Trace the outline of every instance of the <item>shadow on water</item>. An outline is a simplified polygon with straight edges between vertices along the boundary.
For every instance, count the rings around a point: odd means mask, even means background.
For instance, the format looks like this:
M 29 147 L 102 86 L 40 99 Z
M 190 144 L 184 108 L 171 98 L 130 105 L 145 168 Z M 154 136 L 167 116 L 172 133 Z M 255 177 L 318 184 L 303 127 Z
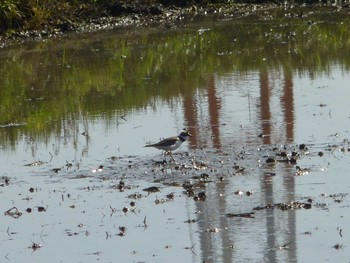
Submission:
M 320 262 L 341 260 L 350 245 L 346 212 L 349 207 L 347 169 L 349 160 L 348 125 L 350 115 L 348 111 L 349 51 L 349 17 L 331 10 L 317 12 L 305 8 L 302 19 L 289 11 L 278 17 L 273 10 L 263 13 L 259 19 L 252 17 L 236 20 L 210 17 L 198 23 L 184 24 L 175 29 L 161 30 L 149 28 L 121 29 L 93 34 L 72 35 L 64 38 L 25 43 L 0 50 L 0 152 L 2 167 L 1 195 L 3 200 L 1 207 L 5 215 L 2 227 L 0 258 L 16 262 L 27 260 L 46 261 L 54 256 L 60 261 L 111 261 L 117 256 L 125 261 L 165 262 L 172 258 L 179 262 L 304 262 L 311 257 Z M 193 135 L 175 156 L 176 162 L 163 164 L 161 154 L 152 149 L 141 147 L 149 142 L 178 133 L 185 126 Z

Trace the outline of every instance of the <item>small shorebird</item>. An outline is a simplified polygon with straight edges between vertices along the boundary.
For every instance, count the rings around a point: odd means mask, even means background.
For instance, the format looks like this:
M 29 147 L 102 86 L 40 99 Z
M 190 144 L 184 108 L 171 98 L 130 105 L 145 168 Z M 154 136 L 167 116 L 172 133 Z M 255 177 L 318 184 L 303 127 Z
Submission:
M 156 148 L 160 150 L 164 150 L 166 155 L 166 153 L 170 153 L 171 157 L 172 155 L 172 151 L 173 151 L 179 148 L 182 143 L 186 141 L 188 137 L 192 136 L 188 131 L 184 131 L 180 133 L 179 136 L 175 136 L 164 139 L 157 143 L 153 144 L 149 144 L 144 147 L 152 147 Z

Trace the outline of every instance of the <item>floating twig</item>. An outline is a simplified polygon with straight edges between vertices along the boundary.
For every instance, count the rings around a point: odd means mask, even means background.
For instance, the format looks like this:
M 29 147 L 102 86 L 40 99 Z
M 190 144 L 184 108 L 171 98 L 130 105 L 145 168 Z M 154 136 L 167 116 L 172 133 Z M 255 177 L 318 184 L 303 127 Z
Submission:
M 197 256 L 198 255 L 194 252 L 193 248 L 195 247 L 196 243 L 194 244 L 190 247 L 186 247 L 184 248 L 190 250 L 193 254 Z
M 147 216 L 145 216 L 143 221 L 144 225 L 145 230 L 148 226 L 146 220 Z
M 338 232 L 341 238 L 342 237 L 343 237 L 342 233 L 342 229 L 338 227 L 337 228 Z
M 22 214 L 17 207 L 13 207 L 11 208 L 6 211 L 5 212 L 4 214 L 8 216 L 10 216 L 16 219 L 18 219 Z

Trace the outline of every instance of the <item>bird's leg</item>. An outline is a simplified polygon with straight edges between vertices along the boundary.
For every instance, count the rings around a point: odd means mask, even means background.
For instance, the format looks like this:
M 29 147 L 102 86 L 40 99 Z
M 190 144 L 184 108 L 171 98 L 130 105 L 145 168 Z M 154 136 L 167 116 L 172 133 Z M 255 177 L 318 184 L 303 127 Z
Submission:
M 174 162 L 175 162 L 175 159 L 174 159 L 171 151 L 168 152 Z
M 171 151 L 164 151 L 164 162 L 167 163 L 166 156 L 169 155 L 170 155 L 171 159 L 171 160 L 175 162 L 175 159 L 174 159 Z
M 166 158 L 166 156 L 167 152 L 165 150 L 163 154 L 164 156 L 164 160 L 162 160 L 166 163 L 167 163 Z

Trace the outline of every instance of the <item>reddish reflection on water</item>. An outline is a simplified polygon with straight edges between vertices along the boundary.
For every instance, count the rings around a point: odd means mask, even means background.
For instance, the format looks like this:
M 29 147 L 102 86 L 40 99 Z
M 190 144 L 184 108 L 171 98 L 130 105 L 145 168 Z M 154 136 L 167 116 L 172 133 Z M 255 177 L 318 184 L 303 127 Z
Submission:
M 255 204 L 270 204 L 299 199 L 309 194 L 296 187 L 297 182 L 303 184 L 301 179 L 295 176 L 295 164 L 284 163 L 260 169 L 256 167 L 251 167 L 252 163 L 238 157 L 238 152 L 246 146 L 239 138 L 244 138 L 247 134 L 242 130 L 237 129 L 239 126 L 234 119 L 224 123 L 223 119 L 227 120 L 227 105 L 232 105 L 236 108 L 245 107 L 248 102 L 232 95 L 228 96 L 226 87 L 216 83 L 222 83 L 219 76 L 211 75 L 207 77 L 207 90 L 199 99 L 197 94 L 185 98 L 183 105 L 184 121 L 194 135 L 190 140 L 189 149 L 205 148 L 214 148 L 219 153 L 228 153 L 227 159 L 223 158 L 223 162 L 231 162 L 232 171 L 215 171 L 217 175 L 223 174 L 234 175 L 233 167 L 236 163 L 250 166 L 247 173 L 233 178 L 230 182 L 218 184 L 213 188 L 208 189 L 208 197 L 205 202 L 196 202 L 196 211 L 200 211 L 197 216 L 198 221 L 201 256 L 207 262 L 294 262 L 304 257 L 307 249 L 302 247 L 300 241 L 301 230 L 298 224 L 302 224 L 298 218 L 298 213 L 302 214 L 306 212 L 284 212 L 272 210 L 257 213 L 255 219 L 230 219 L 225 216 L 228 212 L 242 213 L 251 211 Z M 300 97 L 303 86 L 294 86 L 293 80 L 296 76 L 289 70 L 284 70 L 282 74 L 271 71 L 263 70 L 258 73 L 258 86 L 250 82 L 250 92 L 258 96 L 254 97 L 249 94 L 249 110 L 256 112 L 255 119 L 249 120 L 250 134 L 250 146 L 270 145 L 299 144 L 295 139 L 295 133 L 299 134 L 298 139 L 307 142 L 303 128 L 297 125 L 305 119 L 309 119 L 305 122 L 312 122 L 300 109 L 300 102 L 295 102 L 295 88 Z M 243 187 L 249 187 L 243 190 L 253 190 L 257 192 L 254 197 L 237 200 L 234 191 Z M 310 85 L 307 89 L 309 93 L 309 108 L 318 103 L 312 97 L 312 89 L 318 88 Z M 271 180 L 266 180 L 266 172 L 278 175 Z M 221 234 L 213 234 L 206 231 L 213 228 L 218 228 Z M 312 162 L 300 161 L 309 166 L 315 166 Z M 262 162 L 259 166 L 265 167 L 263 158 Z M 238 122 L 247 122 L 247 118 Z M 228 149 L 234 149 L 234 155 Z M 228 86 L 235 86 L 232 81 Z M 331 104 L 335 106 L 335 100 Z M 319 193 L 323 192 L 320 187 Z

